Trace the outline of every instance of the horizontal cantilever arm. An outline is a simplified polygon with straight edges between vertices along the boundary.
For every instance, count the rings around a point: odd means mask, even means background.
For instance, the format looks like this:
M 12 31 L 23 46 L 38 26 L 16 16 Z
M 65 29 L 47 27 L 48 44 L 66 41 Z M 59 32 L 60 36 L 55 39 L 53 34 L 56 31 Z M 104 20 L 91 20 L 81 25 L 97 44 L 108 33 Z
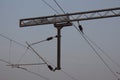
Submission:
M 31 63 L 29 64 L 11 64 L 6 66 L 25 66 L 38 65 L 42 65 L 46 63 Z
M 23 64 L 13 64 L 9 62 L 2 59 L 0 59 L 0 61 L 7 63 L 9 65 L 5 65 L 8 66 L 17 67 L 21 66 L 25 66 L 36 65 L 42 65 L 46 63 L 35 63 Z
M 120 15 L 120 7 L 118 7 L 116 8 L 103 9 L 97 10 L 87 11 L 81 12 L 71 13 L 56 15 L 48 16 L 38 17 L 32 18 L 20 19 L 20 27 L 34 26 L 39 25 L 51 24 L 60 23 L 68 22 L 79 21 L 90 20 L 99 19 L 106 18 L 115 17 L 119 17 Z

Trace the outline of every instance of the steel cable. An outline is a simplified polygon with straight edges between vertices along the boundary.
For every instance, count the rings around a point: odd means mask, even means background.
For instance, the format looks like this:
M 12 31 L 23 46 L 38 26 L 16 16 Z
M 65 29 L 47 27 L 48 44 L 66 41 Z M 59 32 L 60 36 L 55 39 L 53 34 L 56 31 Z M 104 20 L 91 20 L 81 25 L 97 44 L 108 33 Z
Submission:
M 65 14 L 65 13 L 64 9 L 60 6 L 56 0 L 53 0 L 57 5 L 64 14 Z
M 112 60 L 110 61 L 116 65 L 116 66 L 120 68 L 120 65 L 109 56 L 104 50 L 93 41 L 86 35 L 84 34 L 85 37 L 95 46 L 107 57 L 108 57 L 109 60 Z
M 40 0 L 42 1 L 49 7 L 58 14 L 60 13 L 56 10 L 48 3 L 44 0 Z
M 87 40 L 83 33 L 79 30 L 79 31 L 81 35 L 84 39 L 89 45 L 95 53 L 100 59 L 109 70 L 118 80 L 119 78 L 118 77 L 114 72 L 105 61 L 102 57 L 93 46 L 89 41 L 88 38 Z
M 2 34 L 0 34 L 0 36 L 4 38 L 13 42 L 23 47 L 28 47 L 24 45 L 8 37 Z

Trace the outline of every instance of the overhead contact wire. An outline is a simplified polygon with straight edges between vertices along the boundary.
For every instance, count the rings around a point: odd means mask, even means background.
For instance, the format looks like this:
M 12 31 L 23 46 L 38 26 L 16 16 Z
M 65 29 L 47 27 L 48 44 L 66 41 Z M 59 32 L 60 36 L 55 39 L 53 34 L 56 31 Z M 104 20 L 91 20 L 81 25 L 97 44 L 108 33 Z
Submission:
M 65 13 L 64 9 L 60 6 L 56 0 L 53 0 L 61 10 L 64 14 L 65 14 Z
M 50 80 L 50 79 L 37 73 L 36 73 L 25 68 L 20 67 L 20 69 L 24 70 L 30 73 L 40 77 L 46 80 Z
M 81 35 L 84 39 L 86 41 L 96 54 L 104 64 L 114 76 L 118 79 L 118 77 L 114 72 L 105 61 L 96 50 L 89 41 L 85 38 L 84 34 L 80 31 L 79 31 Z
M 8 37 L 2 34 L 0 34 L 0 36 L 4 38 L 13 42 L 22 46 L 23 47 L 28 47 L 24 45 Z
M 11 64 L 11 53 L 12 41 L 10 39 L 9 48 L 9 61 Z
M 116 66 L 120 68 L 120 65 L 109 56 L 104 50 L 93 41 L 86 35 L 84 34 L 87 39 L 95 46 L 107 57 L 108 57 L 109 60 L 112 60 L 110 61 L 116 65 Z
M 44 0 L 40 0 L 42 1 L 49 7 L 58 14 L 60 13 L 56 10 L 48 3 Z

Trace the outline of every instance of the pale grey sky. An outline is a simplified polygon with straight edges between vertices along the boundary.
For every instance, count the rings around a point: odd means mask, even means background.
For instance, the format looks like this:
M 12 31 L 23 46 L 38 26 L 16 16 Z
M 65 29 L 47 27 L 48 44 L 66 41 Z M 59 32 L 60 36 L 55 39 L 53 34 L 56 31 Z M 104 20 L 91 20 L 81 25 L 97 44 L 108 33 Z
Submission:
M 46 39 L 48 37 L 57 35 L 56 34 L 56 29 L 52 26 L 54 25 L 45 25 L 37 26 L 26 28 L 20 28 L 19 25 L 19 20 L 22 18 L 36 17 L 52 15 L 56 14 L 55 12 L 40 0 L 0 0 L 0 34 L 4 35 L 25 45 L 26 40 L 27 41 L 31 43 L 34 42 Z M 61 66 L 63 70 L 78 80 L 117 80 L 116 78 L 103 63 L 90 47 L 80 35 L 77 31 L 72 25 L 71 27 L 67 27 L 62 29 L 62 50 L 61 52 L 62 56 L 62 61 Z M 120 17 L 115 18 L 103 19 L 98 20 L 84 21 L 80 22 L 84 29 L 85 34 L 92 40 L 99 45 L 102 49 L 106 51 L 109 56 L 120 65 L 120 35 L 119 37 L 120 31 Z M 120 7 L 120 0 L 56 0 L 66 12 L 70 13 L 73 12 L 79 12 L 93 10 L 109 8 Z M 25 52 L 26 48 L 23 47 L 19 45 L 0 36 L 0 59 L 3 59 L 7 61 L 11 61 L 11 63 L 18 63 L 20 58 Z M 20 69 L 16 69 L 9 67 L 6 63 L 0 62 L 0 80 L 46 80 L 41 77 L 35 75 Z M 56 39 L 54 39 L 54 40 L 36 45 L 33 46 L 39 53 L 42 56 L 51 63 L 55 65 L 56 65 L 56 46 Z M 46 65 L 42 65 L 38 66 L 28 66 L 24 68 L 26 68 L 50 79 L 51 80 L 74 80 L 63 72 L 59 71 L 53 72 L 49 71 Z M 33 53 L 29 51 L 27 51 L 27 52 L 24 56 L 20 62 L 21 63 L 26 63 L 41 62 L 37 56 Z M 117 66 L 113 63 L 103 54 L 98 50 L 98 51 L 103 58 L 115 73 L 120 71 L 120 67 Z M 53 0 L 45 0 L 60 13 L 62 14 L 62 12 L 56 5 Z M 116 74 L 119 78 L 120 78 L 120 75 Z

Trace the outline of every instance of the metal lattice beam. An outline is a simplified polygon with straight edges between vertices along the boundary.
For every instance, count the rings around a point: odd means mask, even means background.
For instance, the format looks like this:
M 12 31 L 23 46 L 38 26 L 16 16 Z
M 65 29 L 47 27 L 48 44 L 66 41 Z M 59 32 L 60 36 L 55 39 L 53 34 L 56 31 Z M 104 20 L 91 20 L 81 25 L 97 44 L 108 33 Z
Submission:
M 105 18 L 115 17 L 119 17 L 120 15 L 120 7 L 116 8 L 112 8 L 106 9 L 96 10 L 81 12 L 72 13 L 57 15 L 48 16 L 38 17 L 32 18 L 20 19 L 20 27 L 34 26 L 38 25 L 53 24 L 60 23 L 69 22 L 78 21 L 91 20 Z

